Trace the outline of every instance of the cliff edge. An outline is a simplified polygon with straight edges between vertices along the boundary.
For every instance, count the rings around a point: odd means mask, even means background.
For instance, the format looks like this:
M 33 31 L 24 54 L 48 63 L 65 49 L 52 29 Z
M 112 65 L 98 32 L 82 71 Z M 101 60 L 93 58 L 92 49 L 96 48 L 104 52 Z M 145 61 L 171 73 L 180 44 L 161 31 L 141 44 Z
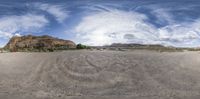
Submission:
M 10 39 L 10 40 L 4 48 L 14 52 L 17 51 L 50 51 L 57 50 L 61 49 L 59 50 L 65 49 L 76 48 L 76 44 L 73 41 L 60 39 L 46 35 L 42 36 L 38 36 L 28 35 L 27 36 L 23 36 L 19 37 L 15 36 Z

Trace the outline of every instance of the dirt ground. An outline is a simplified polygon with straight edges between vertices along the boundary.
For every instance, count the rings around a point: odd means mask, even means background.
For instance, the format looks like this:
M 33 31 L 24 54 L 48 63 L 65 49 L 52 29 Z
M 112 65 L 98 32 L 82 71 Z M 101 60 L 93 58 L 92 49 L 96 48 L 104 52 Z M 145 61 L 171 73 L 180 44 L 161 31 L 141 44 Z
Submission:
M 78 51 L 71 51 L 47 53 L 0 53 L 0 99 L 200 99 L 200 52 L 166 52 L 140 51 L 87 51 L 82 50 Z

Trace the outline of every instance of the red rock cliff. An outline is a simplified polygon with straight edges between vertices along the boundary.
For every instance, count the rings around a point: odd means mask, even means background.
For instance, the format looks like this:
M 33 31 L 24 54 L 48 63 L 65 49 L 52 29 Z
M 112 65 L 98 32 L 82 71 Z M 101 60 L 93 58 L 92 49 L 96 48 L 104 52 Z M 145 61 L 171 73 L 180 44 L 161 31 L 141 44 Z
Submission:
M 32 49 L 55 49 L 59 47 L 71 48 L 75 48 L 76 46 L 76 45 L 73 41 L 60 39 L 45 35 L 46 36 L 37 36 L 27 35 L 29 36 L 16 37 L 16 36 L 11 38 L 7 45 L 3 48 L 5 48 L 11 51 L 15 51 L 27 49 L 31 50 Z

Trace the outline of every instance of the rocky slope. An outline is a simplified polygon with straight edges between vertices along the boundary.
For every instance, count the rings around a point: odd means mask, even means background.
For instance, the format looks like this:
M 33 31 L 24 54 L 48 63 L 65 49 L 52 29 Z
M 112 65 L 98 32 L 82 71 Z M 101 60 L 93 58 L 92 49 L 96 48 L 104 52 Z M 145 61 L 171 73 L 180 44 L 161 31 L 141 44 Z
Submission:
M 10 50 L 11 51 L 52 51 L 58 49 L 64 49 L 75 48 L 76 46 L 76 45 L 73 41 L 60 39 L 45 35 L 43 36 L 37 36 L 27 35 L 29 36 L 16 37 L 16 36 L 11 38 L 7 45 L 3 48 Z

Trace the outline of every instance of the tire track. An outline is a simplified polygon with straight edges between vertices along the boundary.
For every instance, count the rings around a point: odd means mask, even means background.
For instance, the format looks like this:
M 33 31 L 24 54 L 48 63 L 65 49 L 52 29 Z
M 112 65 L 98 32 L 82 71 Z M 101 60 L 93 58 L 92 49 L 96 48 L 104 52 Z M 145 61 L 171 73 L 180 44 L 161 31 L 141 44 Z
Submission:
M 62 74 L 64 74 L 66 77 L 71 79 L 72 80 L 78 81 L 78 85 L 76 85 L 82 89 L 82 90 L 84 89 L 85 91 L 81 93 L 87 94 L 90 93 L 102 94 L 111 93 L 112 95 L 113 90 L 121 86 L 119 80 L 118 73 L 117 73 L 106 71 L 110 66 L 111 65 L 113 64 L 112 61 L 108 61 L 108 65 L 103 65 L 95 63 L 96 59 L 89 55 L 83 55 L 85 56 L 78 57 L 77 61 L 76 59 L 72 57 L 68 58 L 57 57 L 56 62 L 54 65 L 54 66 L 58 66 L 57 67 Z M 83 72 L 79 72 L 79 70 L 75 70 L 80 68 L 72 68 L 75 66 L 81 67 L 81 66 L 76 64 L 77 62 L 81 62 L 82 66 L 86 66 L 92 67 L 88 69 L 91 69 L 96 72 L 87 72 L 86 68 L 85 69 L 86 72 L 82 71 Z M 99 90 L 95 92 L 93 90 Z M 94 59 L 89 59 L 92 58 Z M 106 61 L 101 61 L 104 62 Z M 76 55 L 75 57 L 77 57 Z M 102 58 L 101 56 L 100 58 Z

